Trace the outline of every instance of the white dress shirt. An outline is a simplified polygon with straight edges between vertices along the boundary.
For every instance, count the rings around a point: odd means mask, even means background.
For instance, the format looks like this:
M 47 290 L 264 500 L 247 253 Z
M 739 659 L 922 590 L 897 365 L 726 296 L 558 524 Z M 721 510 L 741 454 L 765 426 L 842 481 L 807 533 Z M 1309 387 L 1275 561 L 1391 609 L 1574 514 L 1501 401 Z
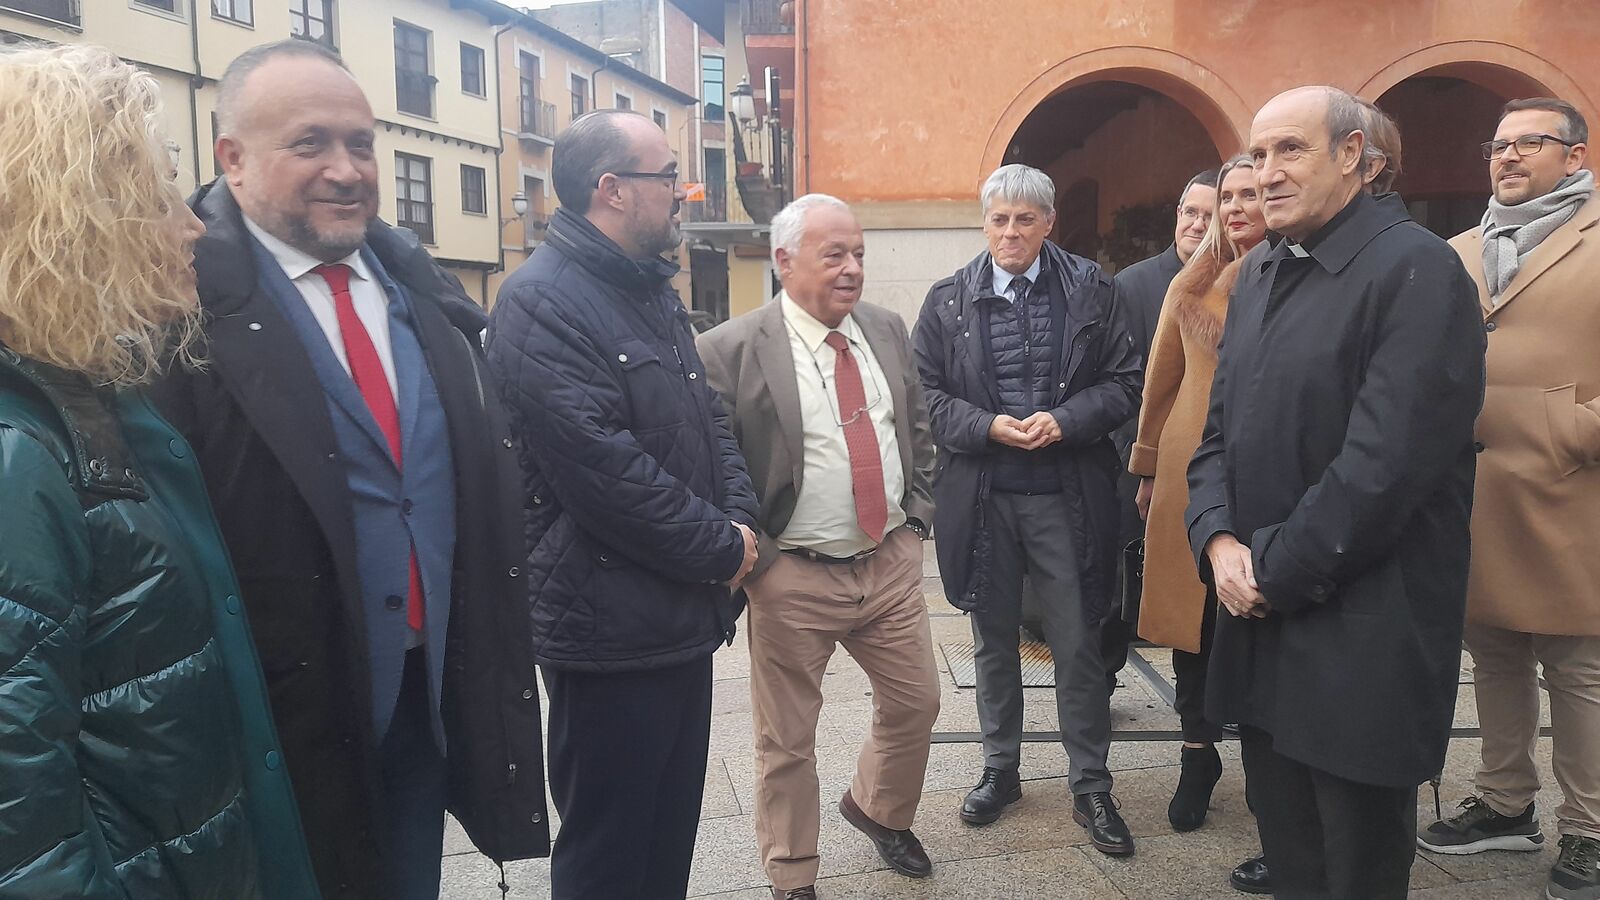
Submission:
M 335 356 L 348 374 L 350 369 L 331 287 L 323 277 L 311 271 L 324 263 L 272 236 L 246 216 L 243 220 L 248 230 L 269 252 L 301 295 L 327 338 Z M 339 262 L 351 268 L 349 288 L 352 303 L 376 350 L 391 391 L 398 403 L 397 382 L 390 339 L 388 297 L 358 250 Z
M 1041 263 L 1042 255 L 1035 257 L 1030 267 L 1020 276 L 1015 276 L 1005 270 L 991 258 L 992 282 L 994 293 L 1008 302 L 1012 299 L 1009 292 L 1009 287 L 1013 280 L 1018 277 L 1028 278 L 1030 285 L 1037 284 L 1042 267 Z
M 838 409 L 834 372 L 836 351 L 824 342 L 830 330 L 782 292 L 779 298 L 790 343 L 798 385 L 803 426 L 803 478 L 793 515 L 777 542 L 780 548 L 805 548 L 828 556 L 849 557 L 877 545 L 858 527 L 849 452 Z M 837 330 L 844 334 L 861 373 L 863 389 L 879 447 L 888 515 L 884 535 L 907 522 L 902 505 L 906 483 L 899 450 L 893 399 L 881 367 L 854 318 L 847 315 Z

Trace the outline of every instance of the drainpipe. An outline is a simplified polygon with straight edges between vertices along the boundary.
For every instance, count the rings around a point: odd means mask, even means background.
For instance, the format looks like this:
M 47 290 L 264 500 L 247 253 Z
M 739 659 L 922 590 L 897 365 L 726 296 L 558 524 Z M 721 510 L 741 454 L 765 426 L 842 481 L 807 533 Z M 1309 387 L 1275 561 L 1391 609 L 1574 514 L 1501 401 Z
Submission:
M 796 182 L 795 193 L 799 195 L 810 192 L 810 138 L 809 115 L 809 5 L 807 0 L 796 0 L 796 15 L 798 66 L 799 73 L 796 86 L 797 112 L 802 114 L 796 116 L 795 128 L 801 135 L 803 165 L 798 172 L 794 173 Z
M 660 68 L 659 80 L 669 84 L 667 66 L 667 52 L 665 38 L 665 0 L 657 0 L 657 21 L 656 33 L 658 46 L 658 56 Z
M 200 53 L 198 28 L 199 18 L 198 3 L 190 3 L 190 14 L 191 47 L 194 71 L 189 80 L 191 139 L 194 149 L 193 172 L 197 189 L 203 184 L 201 172 L 201 146 L 199 142 L 198 109 L 198 90 L 204 83 Z M 207 156 L 213 155 L 208 149 Z
M 496 232 L 497 262 L 495 272 L 505 271 L 504 228 L 507 224 L 502 217 L 503 206 L 502 157 L 505 141 L 503 124 L 504 112 L 503 85 L 500 80 L 502 72 L 500 46 L 500 37 L 516 26 L 516 20 L 512 19 L 505 26 L 493 32 L 494 69 L 496 102 L 496 131 L 499 145 L 496 150 L 495 181 L 495 219 L 499 227 Z M 483 275 L 483 295 L 485 309 L 491 302 L 487 290 L 488 272 Z

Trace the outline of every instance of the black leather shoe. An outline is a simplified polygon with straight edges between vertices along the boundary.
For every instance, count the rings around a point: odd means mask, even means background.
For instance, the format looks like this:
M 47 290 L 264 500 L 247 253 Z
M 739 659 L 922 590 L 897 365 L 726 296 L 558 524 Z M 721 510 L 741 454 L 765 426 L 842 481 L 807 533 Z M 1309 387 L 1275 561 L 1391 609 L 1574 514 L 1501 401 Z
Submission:
M 809 885 L 800 888 L 781 890 L 775 887 L 771 888 L 773 900 L 819 900 L 814 885 Z
M 1117 856 L 1128 856 L 1134 853 L 1134 841 L 1109 792 L 1092 792 L 1074 797 L 1073 819 L 1076 823 L 1085 827 L 1095 848 L 1108 855 Z
M 1264 857 L 1255 857 L 1244 861 L 1231 871 L 1229 881 L 1234 889 L 1245 893 L 1261 895 L 1271 894 L 1273 890 L 1269 871 Z
M 1018 769 L 1004 770 L 986 766 L 979 782 L 965 797 L 960 813 L 961 819 L 969 825 L 978 826 L 988 825 L 998 820 L 1006 806 L 1021 799 L 1022 794 Z
M 904 876 L 915 878 L 923 878 L 932 874 L 932 864 L 918 838 L 909 830 L 893 830 L 879 824 L 866 815 L 847 789 L 839 804 L 839 811 L 846 821 L 870 838 L 875 845 L 882 859 L 892 868 Z

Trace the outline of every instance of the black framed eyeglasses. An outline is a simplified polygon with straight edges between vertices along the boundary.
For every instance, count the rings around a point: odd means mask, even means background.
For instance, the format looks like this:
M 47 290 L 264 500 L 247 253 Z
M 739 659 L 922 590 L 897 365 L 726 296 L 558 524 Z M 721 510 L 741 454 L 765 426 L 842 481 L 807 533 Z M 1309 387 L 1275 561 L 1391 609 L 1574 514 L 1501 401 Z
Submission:
M 660 181 L 671 189 L 676 190 L 680 179 L 680 173 L 675 170 L 670 172 L 619 172 L 609 173 L 619 178 L 653 180 Z
M 1513 141 L 1493 140 L 1481 143 L 1482 156 L 1486 160 L 1493 160 L 1502 157 L 1508 148 L 1514 145 L 1519 155 L 1524 157 L 1538 154 L 1546 141 L 1552 141 L 1568 147 L 1575 146 L 1577 142 L 1568 141 L 1556 136 L 1545 133 L 1523 135 Z

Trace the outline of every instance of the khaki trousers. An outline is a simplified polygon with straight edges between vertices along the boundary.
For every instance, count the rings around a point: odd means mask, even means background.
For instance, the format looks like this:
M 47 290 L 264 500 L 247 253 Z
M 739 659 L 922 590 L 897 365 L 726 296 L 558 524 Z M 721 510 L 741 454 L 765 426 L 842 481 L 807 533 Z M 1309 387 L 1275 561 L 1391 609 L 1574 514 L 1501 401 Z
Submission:
M 1540 787 L 1534 756 L 1540 708 L 1536 664 L 1541 664 L 1550 699 L 1553 745 L 1553 771 L 1565 800 L 1556 812 L 1560 834 L 1577 834 L 1600 839 L 1600 637 L 1539 635 L 1467 624 L 1464 641 L 1473 658 L 1476 701 L 1482 733 L 1482 763 L 1475 786 L 1488 806 L 1504 815 L 1519 815 L 1533 800 Z
M 915 533 L 904 527 L 890 534 L 874 555 L 851 564 L 823 564 L 785 553 L 758 578 L 746 583 L 757 774 L 754 822 L 765 870 L 773 886 L 785 891 L 815 883 L 819 867 L 820 796 L 815 759 L 816 730 L 822 705 L 821 685 L 827 662 L 840 643 L 867 673 L 873 688 L 873 719 L 870 733 L 860 752 L 851 794 L 868 817 L 885 828 L 909 830 L 921 795 L 940 694 L 922 587 L 922 550 Z

